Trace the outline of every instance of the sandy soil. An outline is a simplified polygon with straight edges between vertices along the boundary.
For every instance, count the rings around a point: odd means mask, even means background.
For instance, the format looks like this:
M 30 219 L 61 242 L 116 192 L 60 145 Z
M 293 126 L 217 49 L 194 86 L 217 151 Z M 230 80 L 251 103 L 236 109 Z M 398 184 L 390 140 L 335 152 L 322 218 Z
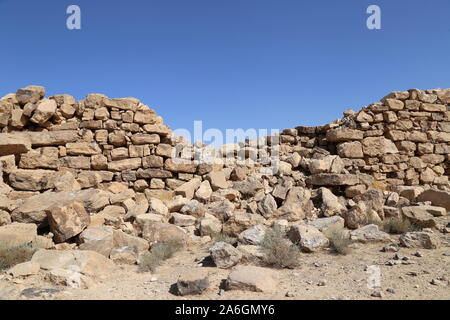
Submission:
M 381 299 L 373 296 L 374 292 L 382 292 L 382 299 L 450 299 L 450 234 L 440 234 L 442 245 L 440 249 L 433 250 L 400 248 L 400 253 L 408 257 L 411 264 L 403 264 L 391 266 L 386 265 L 387 261 L 393 258 L 396 253 L 380 251 L 385 244 L 358 244 L 350 254 L 345 256 L 337 255 L 330 251 L 311 254 L 302 254 L 301 265 L 295 270 L 278 270 L 280 282 L 278 293 L 261 293 L 220 290 L 221 284 L 231 271 L 198 265 L 207 255 L 208 246 L 193 248 L 177 253 L 174 257 L 168 260 L 153 274 L 139 272 L 138 266 L 118 266 L 116 272 L 106 275 L 104 279 L 96 279 L 96 285 L 84 290 L 55 286 L 43 280 L 43 274 L 21 279 L 11 279 L 4 275 L 0 275 L 0 299 L 105 299 L 109 300 L 124 299 L 152 300 L 159 299 L 211 299 L 215 300 L 226 299 L 330 299 L 334 300 L 345 299 Z M 210 288 L 200 296 L 180 297 L 174 294 L 173 288 L 179 275 L 187 270 L 196 268 L 207 268 L 210 273 Z M 366 266 L 379 265 L 381 272 L 381 289 L 372 289 L 368 287 L 369 273 Z M 414 256 L 418 251 L 423 257 Z

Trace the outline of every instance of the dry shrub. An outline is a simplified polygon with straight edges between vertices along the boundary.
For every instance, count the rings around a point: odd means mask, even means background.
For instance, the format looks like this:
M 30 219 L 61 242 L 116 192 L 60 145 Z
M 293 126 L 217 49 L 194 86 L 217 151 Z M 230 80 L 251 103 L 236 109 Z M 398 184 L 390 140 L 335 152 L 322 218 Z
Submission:
M 237 242 L 237 239 L 229 236 L 226 234 L 222 233 L 218 233 L 212 236 L 212 242 L 215 243 L 220 242 L 224 242 L 233 245 Z
M 5 270 L 10 268 L 18 264 L 29 261 L 37 250 L 35 246 L 30 243 L 30 244 L 17 245 L 9 243 L 0 243 L 0 270 Z
M 184 245 L 182 241 L 177 239 L 173 240 L 167 242 L 154 244 L 149 252 L 145 253 L 141 258 L 139 264 L 140 269 L 145 272 L 150 271 L 154 272 L 158 266 L 160 266 L 164 260 L 171 258 L 174 254 L 182 249 Z
M 351 247 L 352 241 L 349 237 L 348 231 L 347 233 L 345 229 L 344 229 L 340 227 L 332 227 L 325 232 L 325 236 L 329 239 L 331 247 L 338 253 L 344 255 L 348 255 L 351 251 Z
M 263 260 L 266 265 L 276 268 L 289 268 L 291 269 L 297 267 L 299 264 L 300 256 L 300 252 L 297 246 L 290 241 L 286 236 L 286 232 L 278 228 L 267 229 L 264 238 L 260 244 L 263 250 L 264 254 L 264 258 Z
M 382 222 L 381 229 L 385 232 L 393 234 L 402 234 L 407 232 L 414 231 L 418 229 L 416 225 L 412 224 L 409 220 L 405 218 L 391 217 L 390 218 L 384 219 Z

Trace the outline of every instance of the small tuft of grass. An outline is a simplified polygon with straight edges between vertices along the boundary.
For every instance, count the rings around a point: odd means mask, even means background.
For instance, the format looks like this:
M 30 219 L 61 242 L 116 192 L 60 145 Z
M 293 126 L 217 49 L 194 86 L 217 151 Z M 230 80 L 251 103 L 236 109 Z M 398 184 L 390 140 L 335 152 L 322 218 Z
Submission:
M 382 220 L 381 228 L 384 232 L 392 234 L 401 234 L 412 231 L 416 231 L 418 229 L 416 225 L 412 224 L 409 220 L 405 218 L 391 217 L 386 219 Z
M 236 244 L 237 240 L 236 238 L 231 237 L 224 233 L 218 233 L 212 236 L 212 242 L 215 243 L 220 242 L 224 242 L 232 245 Z
M 175 253 L 181 250 L 185 246 L 179 239 L 174 240 L 162 243 L 157 243 L 152 246 L 151 250 L 143 255 L 140 260 L 139 265 L 141 271 L 146 272 L 150 271 L 153 272 L 161 265 L 163 261 L 168 259 L 172 257 Z
M 325 236 L 329 239 L 331 247 L 338 253 L 342 255 L 346 255 L 350 253 L 351 249 L 350 245 L 352 244 L 352 240 L 350 239 L 348 234 L 344 229 L 339 227 L 334 227 L 336 228 L 332 228 L 328 229 L 325 233 Z
M 0 243 L 0 270 L 5 270 L 10 268 L 18 264 L 29 261 L 37 250 L 37 248 L 32 244 L 17 245 L 9 243 Z
M 286 268 L 293 269 L 299 265 L 300 255 L 300 251 L 297 246 L 290 241 L 286 236 L 286 232 L 276 227 L 267 230 L 263 239 L 260 244 L 263 250 L 264 254 L 263 260 L 266 265 L 271 267 L 278 268 Z

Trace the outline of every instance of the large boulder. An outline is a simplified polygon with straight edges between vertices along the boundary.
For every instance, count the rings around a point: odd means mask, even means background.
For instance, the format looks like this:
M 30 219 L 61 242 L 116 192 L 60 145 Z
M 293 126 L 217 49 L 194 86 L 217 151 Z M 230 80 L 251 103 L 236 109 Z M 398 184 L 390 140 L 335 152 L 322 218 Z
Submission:
M 56 100 L 44 99 L 38 103 L 33 115 L 30 119 L 33 122 L 39 124 L 43 124 L 56 114 L 57 105 L 55 101 Z
M 14 189 L 26 191 L 41 191 L 55 188 L 55 181 L 59 174 L 58 172 L 49 170 L 32 170 L 18 169 L 11 172 L 9 176 L 9 183 Z
M 86 211 L 82 203 L 78 201 L 75 201 L 66 205 L 50 207 L 46 212 L 51 231 L 54 235 L 54 239 L 55 243 L 61 243 L 81 233 L 90 223 L 90 216 Z
M 40 265 L 41 269 L 47 270 L 58 269 L 56 268 L 78 272 L 85 275 L 92 276 L 98 276 L 103 275 L 114 268 L 114 263 L 102 255 L 94 251 L 76 250 L 66 250 L 62 251 L 54 250 L 42 250 L 37 251 L 32 257 L 31 261 Z
M 270 218 L 275 212 L 277 209 L 277 204 L 273 196 L 269 194 L 268 193 L 258 204 L 258 209 L 261 214 L 266 218 Z
M 402 235 L 399 240 L 401 245 L 408 248 L 416 248 L 433 249 L 437 249 L 440 245 L 439 238 L 435 234 L 427 232 L 409 232 Z
M 432 205 L 445 208 L 448 211 L 450 211 L 450 192 L 448 191 L 430 189 L 425 191 L 418 195 L 417 200 L 417 201 L 422 202 L 431 201 Z
M 347 210 L 345 206 L 339 202 L 339 201 L 338 197 L 333 194 L 329 189 L 322 187 L 320 190 L 322 199 L 322 203 L 321 207 L 323 215 L 326 217 L 330 217 L 336 215 L 341 215 Z
M 363 226 L 367 224 L 368 220 L 368 212 L 369 210 L 366 205 L 365 202 L 361 201 L 344 213 L 343 218 L 344 218 L 346 227 L 350 229 L 356 229 Z
M 436 221 L 434 220 L 434 216 L 430 212 L 442 213 L 442 210 L 445 212 L 444 208 L 440 211 L 433 208 L 438 208 L 440 207 L 421 206 L 410 206 L 408 207 L 403 207 L 401 208 L 403 215 L 414 224 L 423 228 L 434 228 L 436 225 Z
M 109 205 L 109 199 L 98 190 L 92 189 L 87 190 L 55 192 L 50 192 L 36 195 L 28 198 L 12 212 L 11 216 L 13 221 L 27 223 L 34 223 L 41 227 L 45 227 L 48 223 L 47 216 L 47 212 L 53 208 L 57 208 L 71 204 L 76 201 L 81 202 L 88 213 L 96 212 Z
M 85 250 L 94 251 L 99 253 L 106 257 L 109 257 L 110 253 L 114 246 L 113 237 L 113 227 L 89 227 L 82 232 L 79 236 L 80 243 L 79 248 L 81 250 Z
M 300 187 L 292 187 L 289 191 L 285 200 L 282 205 L 274 214 L 281 219 L 286 219 L 290 221 L 297 221 L 305 218 L 307 214 L 308 209 L 313 209 L 308 206 L 308 203 L 311 197 L 311 193 L 308 189 Z

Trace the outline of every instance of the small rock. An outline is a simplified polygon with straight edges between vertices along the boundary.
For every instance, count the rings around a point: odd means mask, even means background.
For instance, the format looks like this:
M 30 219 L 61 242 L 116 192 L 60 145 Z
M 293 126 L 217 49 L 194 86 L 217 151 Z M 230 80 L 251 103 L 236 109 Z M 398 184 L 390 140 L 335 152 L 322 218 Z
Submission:
M 388 288 L 386 291 L 392 294 L 395 294 L 396 292 L 394 288 Z
M 189 295 L 193 295 L 200 294 L 207 289 L 209 285 L 209 281 L 208 274 L 207 270 L 197 269 L 198 270 L 189 271 L 179 277 L 177 284 L 178 294 L 182 296 Z
M 233 266 L 237 264 L 242 258 L 242 253 L 237 249 L 231 245 L 227 243 L 223 242 L 217 242 L 208 250 L 213 260 L 217 267 L 225 269 Z
M 374 297 L 379 298 L 383 298 L 383 293 L 380 291 L 376 291 L 372 293 L 371 296 Z

